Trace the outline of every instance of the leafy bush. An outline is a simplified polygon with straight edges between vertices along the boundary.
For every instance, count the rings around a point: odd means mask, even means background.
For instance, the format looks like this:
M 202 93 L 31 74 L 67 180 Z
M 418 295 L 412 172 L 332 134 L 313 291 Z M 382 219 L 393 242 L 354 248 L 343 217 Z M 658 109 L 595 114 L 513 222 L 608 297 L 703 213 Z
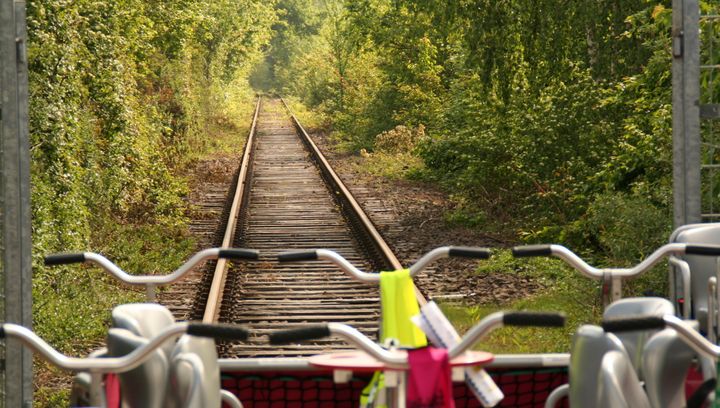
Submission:
M 624 193 L 604 193 L 595 197 L 588 207 L 586 214 L 575 223 L 568 231 L 571 237 L 573 231 L 577 231 L 583 240 L 573 239 L 566 240 L 573 244 L 587 246 L 587 243 L 593 243 L 613 262 L 628 264 L 635 264 L 648 255 L 652 251 L 665 243 L 671 231 L 671 218 L 667 207 L 659 207 L 643 197 Z
M 306 103 L 328 113 L 337 135 L 354 149 L 417 152 L 425 164 L 421 174 L 444 185 L 458 203 L 458 210 L 447 218 L 482 225 L 498 219 L 496 228 L 513 229 L 528 240 L 559 241 L 606 253 L 612 258 L 629 259 L 647 251 L 665 235 L 670 212 L 671 171 L 670 36 L 671 10 L 665 5 L 632 0 L 616 3 L 570 4 L 560 8 L 551 0 L 504 2 L 484 0 L 478 3 L 403 0 L 342 3 L 329 0 L 318 13 L 286 6 L 284 38 L 292 38 L 292 49 L 284 48 L 284 63 L 276 80 Z M 623 252 L 610 241 L 625 238 L 620 232 L 650 234 Z M 622 224 L 600 228 L 600 222 L 615 206 L 622 211 Z M 408 131 L 422 124 L 426 137 L 413 137 Z M 295 85 L 288 85 L 293 72 L 304 78 Z M 282 4 L 305 4 L 307 0 L 283 0 Z M 312 21 L 313 30 L 298 22 Z M 642 214 L 653 213 L 651 221 Z
M 377 151 L 381 151 L 391 153 L 412 152 L 419 140 L 425 137 L 425 127 L 421 124 L 416 128 L 412 129 L 402 125 L 398 125 L 393 129 L 381 133 L 375 137 L 374 148 Z

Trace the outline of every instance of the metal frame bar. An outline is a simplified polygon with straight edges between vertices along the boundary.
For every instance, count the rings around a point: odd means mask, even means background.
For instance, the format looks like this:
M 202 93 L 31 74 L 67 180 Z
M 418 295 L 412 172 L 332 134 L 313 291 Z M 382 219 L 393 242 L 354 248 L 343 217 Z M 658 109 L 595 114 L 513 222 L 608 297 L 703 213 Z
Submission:
M 698 0 L 673 0 L 673 25 L 672 29 L 673 47 L 673 64 L 672 68 L 673 80 L 673 179 L 674 201 L 674 224 L 676 228 L 682 225 L 701 221 L 700 128 L 700 96 L 699 73 L 700 67 L 699 44 L 699 7 Z
M 223 358 L 218 360 L 219 366 L 221 372 L 231 372 L 235 371 L 248 372 L 257 372 L 264 371 L 269 372 L 278 371 L 287 372 L 328 371 L 326 370 L 317 368 L 310 365 L 307 358 L 298 357 L 292 358 L 277 358 L 245 358 L 241 359 L 233 358 Z M 518 368 L 569 367 L 570 355 L 567 353 L 547 353 L 545 354 L 502 354 L 494 356 L 494 360 L 485 367 L 488 368 Z
M 28 103 L 28 81 L 26 43 L 25 0 L 0 0 L 0 131 L 2 178 L 2 213 L 3 267 L 4 321 L 20 323 L 27 327 L 31 327 L 31 244 Z M 5 376 L 3 384 L 5 406 L 12 407 L 30 406 L 32 402 L 32 356 L 28 350 L 23 350 L 16 341 L 8 341 L 5 352 Z

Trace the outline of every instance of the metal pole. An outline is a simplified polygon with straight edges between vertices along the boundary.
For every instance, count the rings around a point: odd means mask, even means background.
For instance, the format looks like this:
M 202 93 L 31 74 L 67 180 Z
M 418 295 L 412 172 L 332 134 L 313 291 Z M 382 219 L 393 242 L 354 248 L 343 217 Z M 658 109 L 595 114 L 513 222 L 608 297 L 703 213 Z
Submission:
M 4 321 L 20 323 L 27 327 L 31 327 L 31 247 L 28 110 L 28 82 L 26 48 L 25 2 L 17 0 L 0 0 L 0 77 L 1 81 L 0 118 L 0 154 L 2 177 L 2 239 L 3 245 L 2 264 L 4 291 Z M 32 360 L 30 352 L 22 349 L 17 342 L 8 341 L 5 352 L 5 377 L 3 385 L 5 407 L 29 407 L 32 403 Z
M 699 9 L 698 0 L 673 0 L 673 65 L 672 69 L 673 81 L 673 170 L 674 208 L 674 227 L 701 221 L 700 126 L 699 98 L 700 94 L 699 75 Z

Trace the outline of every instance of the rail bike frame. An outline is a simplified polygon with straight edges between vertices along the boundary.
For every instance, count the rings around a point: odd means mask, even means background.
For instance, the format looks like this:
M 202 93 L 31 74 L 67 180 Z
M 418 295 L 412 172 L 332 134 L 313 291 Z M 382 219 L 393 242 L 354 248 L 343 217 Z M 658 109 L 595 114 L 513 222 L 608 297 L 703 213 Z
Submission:
M 219 359 L 223 388 L 232 392 L 243 402 L 245 408 L 260 407 L 288 407 L 291 402 L 300 400 L 305 403 L 316 401 L 320 407 L 331 407 L 358 406 L 360 393 L 372 375 L 358 374 L 351 375 L 343 371 L 333 371 L 312 367 L 306 358 L 258 358 L 228 359 Z M 546 400 L 552 390 L 558 386 L 567 383 L 567 371 L 571 355 L 565 353 L 547 353 L 549 354 L 495 355 L 495 360 L 485 368 L 496 381 L 506 396 L 499 406 L 504 407 L 543 407 Z M 474 397 L 464 382 L 454 382 L 453 386 L 457 407 L 481 407 L 480 403 Z

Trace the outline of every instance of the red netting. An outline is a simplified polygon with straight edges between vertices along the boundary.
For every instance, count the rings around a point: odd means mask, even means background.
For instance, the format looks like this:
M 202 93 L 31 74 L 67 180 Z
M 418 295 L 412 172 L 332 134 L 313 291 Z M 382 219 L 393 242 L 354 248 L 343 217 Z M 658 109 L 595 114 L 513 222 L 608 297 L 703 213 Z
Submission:
M 237 372 L 235 373 L 223 373 L 223 388 L 236 394 L 246 408 L 354 408 L 358 406 L 361 392 L 369 380 L 369 376 L 354 377 L 348 383 L 334 384 L 331 373 L 306 372 L 262 373 L 251 374 Z M 505 394 L 505 399 L 501 402 L 500 407 L 542 407 L 549 394 L 554 388 L 567 382 L 567 371 L 563 368 L 538 368 L 523 370 L 491 370 L 490 374 Z M 454 395 L 457 408 L 472 408 L 481 406 L 464 383 L 454 383 Z

